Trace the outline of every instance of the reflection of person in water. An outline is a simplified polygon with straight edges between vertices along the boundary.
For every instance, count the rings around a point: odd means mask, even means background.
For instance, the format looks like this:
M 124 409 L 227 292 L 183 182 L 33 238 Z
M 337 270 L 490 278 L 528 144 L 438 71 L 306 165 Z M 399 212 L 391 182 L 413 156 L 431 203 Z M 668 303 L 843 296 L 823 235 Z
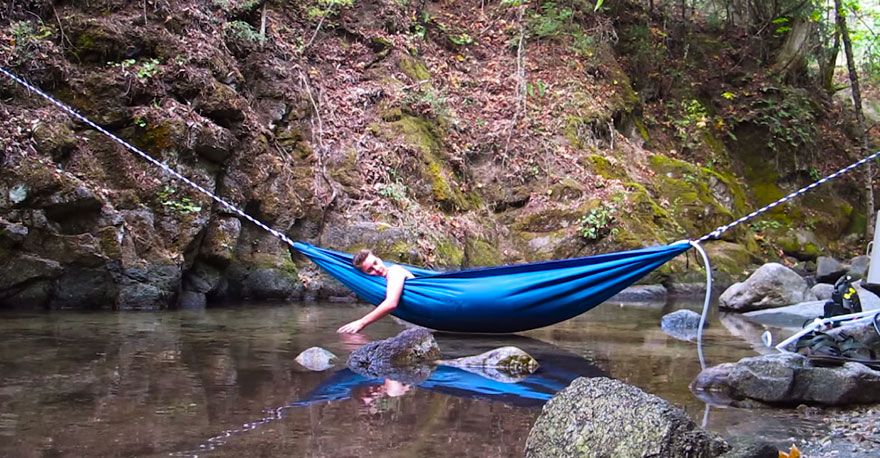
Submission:
M 376 414 L 381 410 L 380 405 L 380 401 L 384 398 L 394 398 L 403 396 L 410 390 L 411 386 L 395 380 L 387 379 L 380 385 L 374 385 L 366 387 L 365 392 L 358 398 L 365 404 L 370 414 Z

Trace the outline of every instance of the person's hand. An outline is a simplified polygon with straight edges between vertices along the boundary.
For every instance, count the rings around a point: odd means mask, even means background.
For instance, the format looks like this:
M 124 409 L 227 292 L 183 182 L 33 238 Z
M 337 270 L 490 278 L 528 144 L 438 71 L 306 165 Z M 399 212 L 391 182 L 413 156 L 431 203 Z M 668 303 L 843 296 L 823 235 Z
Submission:
M 364 326 L 363 322 L 360 320 L 356 320 L 341 327 L 336 331 L 339 333 L 350 334 L 359 332 Z

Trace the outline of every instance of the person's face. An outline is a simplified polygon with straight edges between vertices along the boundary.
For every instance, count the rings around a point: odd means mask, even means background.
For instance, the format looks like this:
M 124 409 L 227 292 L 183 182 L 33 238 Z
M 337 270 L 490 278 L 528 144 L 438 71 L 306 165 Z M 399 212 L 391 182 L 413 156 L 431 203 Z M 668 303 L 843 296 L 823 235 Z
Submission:
M 387 269 L 381 259 L 370 253 L 364 261 L 360 266 L 360 269 L 365 273 L 369 275 L 378 276 L 383 276 L 387 273 Z

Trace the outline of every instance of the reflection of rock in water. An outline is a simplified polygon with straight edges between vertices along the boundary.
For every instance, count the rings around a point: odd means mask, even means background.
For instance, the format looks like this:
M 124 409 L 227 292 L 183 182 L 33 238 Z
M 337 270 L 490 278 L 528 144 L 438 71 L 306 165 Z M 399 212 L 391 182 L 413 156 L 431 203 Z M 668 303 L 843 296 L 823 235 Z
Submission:
M 763 334 L 768 330 L 766 326 L 756 323 L 737 313 L 720 313 L 719 318 L 721 323 L 728 331 L 732 335 L 740 338 L 747 342 L 754 350 L 760 354 L 767 354 L 776 353 L 775 349 L 766 345 L 763 339 Z M 773 333 L 777 335 L 769 338 L 773 339 L 782 340 L 784 334 L 780 332 Z

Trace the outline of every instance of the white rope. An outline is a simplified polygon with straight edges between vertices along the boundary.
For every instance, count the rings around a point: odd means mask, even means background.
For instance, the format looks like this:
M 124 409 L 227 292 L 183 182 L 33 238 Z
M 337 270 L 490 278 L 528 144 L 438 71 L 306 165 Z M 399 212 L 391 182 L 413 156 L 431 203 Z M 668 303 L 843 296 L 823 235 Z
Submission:
M 699 241 L 690 241 L 689 243 L 699 252 L 703 259 L 706 272 L 706 290 L 702 312 L 697 334 L 697 343 L 698 357 L 701 365 L 701 369 L 705 369 L 706 365 L 702 349 L 702 334 L 707 318 L 712 291 L 712 271 L 709 259 L 705 251 L 700 245 Z
M 60 108 L 60 109 L 105 135 L 149 162 L 155 165 L 173 177 L 184 182 L 200 192 L 206 195 L 230 211 L 274 235 L 292 247 L 294 242 L 284 234 L 272 228 L 266 224 L 247 214 L 240 209 L 174 170 L 164 163 L 155 159 L 149 155 L 90 120 L 73 109 L 8 71 L 0 66 L 0 72 L 14 81 Z

